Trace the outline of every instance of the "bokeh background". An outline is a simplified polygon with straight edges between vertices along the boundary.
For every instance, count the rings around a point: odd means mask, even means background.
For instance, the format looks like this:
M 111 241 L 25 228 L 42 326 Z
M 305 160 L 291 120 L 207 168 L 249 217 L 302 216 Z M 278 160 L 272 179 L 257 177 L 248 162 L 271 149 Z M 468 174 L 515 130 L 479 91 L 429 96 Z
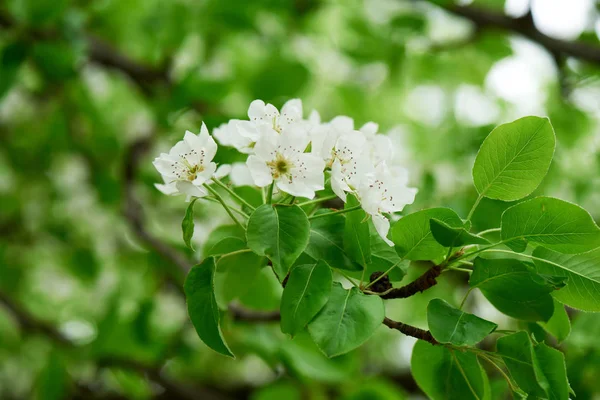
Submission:
M 374 120 L 393 140 L 398 161 L 411 171 L 411 181 L 420 191 L 412 210 L 433 206 L 452 206 L 465 216 L 476 196 L 469 173 L 480 143 L 495 125 L 526 115 L 549 115 L 559 142 L 549 175 L 537 192 L 580 203 L 600 221 L 600 5 L 592 0 L 479 0 L 462 2 L 413 0 L 169 0 L 2 0 L 0 6 L 0 399 L 330 399 L 424 399 L 408 372 L 413 340 L 383 327 L 363 348 L 329 361 L 306 338 L 286 339 L 274 323 L 255 324 L 226 320 L 224 333 L 239 359 L 226 359 L 203 346 L 188 321 L 180 286 L 187 268 L 201 257 L 212 230 L 228 221 L 225 213 L 210 204 L 198 202 L 194 254 L 182 246 L 180 225 L 186 205 L 182 198 L 165 197 L 152 186 L 161 179 L 150 163 L 153 157 L 179 141 L 186 129 L 198 132 L 202 120 L 212 129 L 230 118 L 243 118 L 250 102 L 257 97 L 280 107 L 288 98 L 302 98 L 306 116 L 314 107 L 325 121 L 339 114 L 353 116 L 357 125 Z M 600 316 L 571 311 L 572 333 L 560 347 L 566 354 L 570 381 L 579 399 L 600 399 Z M 466 290 L 465 276 L 449 274 L 432 291 L 388 305 L 388 315 L 424 328 L 426 302 L 436 296 L 459 302 Z M 245 308 L 267 312 L 277 308 L 281 289 L 266 272 L 237 299 Z M 483 200 L 473 220 L 480 229 L 496 227 L 506 203 Z M 502 329 L 515 329 L 515 322 L 499 314 L 479 295 L 466 305 L 473 312 L 500 323 Z M 490 370 L 495 399 L 507 398 L 505 383 Z M 217 156 L 220 162 L 244 161 L 232 151 L 221 147 Z M 407 279 L 423 271 L 415 265 Z

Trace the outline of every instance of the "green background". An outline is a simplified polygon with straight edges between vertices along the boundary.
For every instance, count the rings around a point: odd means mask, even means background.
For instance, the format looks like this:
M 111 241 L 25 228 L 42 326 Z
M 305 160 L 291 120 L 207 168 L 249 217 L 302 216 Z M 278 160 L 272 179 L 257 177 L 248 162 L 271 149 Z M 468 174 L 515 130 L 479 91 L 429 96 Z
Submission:
M 430 3 L 452 8 L 446 1 L 358 0 L 343 1 L 105 0 L 5 0 L 0 4 L 0 334 L 0 399 L 128 398 L 209 399 L 395 399 L 416 398 L 420 393 L 408 369 L 413 340 L 382 326 L 364 346 L 341 357 L 327 360 L 303 333 L 290 340 L 280 332 L 278 324 L 248 324 L 225 320 L 224 334 L 238 359 L 232 360 L 214 353 L 199 340 L 187 318 L 182 286 L 185 271 L 211 244 L 209 234 L 219 225 L 228 224 L 227 215 L 214 204 L 197 201 L 193 253 L 182 244 L 181 223 L 186 205 L 181 197 L 165 197 L 152 186 L 161 179 L 150 161 L 181 139 L 186 128 L 197 133 L 203 120 L 211 130 L 231 118 L 244 118 L 249 103 L 257 97 L 280 107 L 288 98 L 302 98 L 306 117 L 314 107 L 326 121 L 339 114 L 354 117 L 357 127 L 372 120 L 392 139 L 399 162 L 410 170 L 412 185 L 420 189 L 416 201 L 405 212 L 431 207 L 451 207 L 464 217 L 477 196 L 470 174 L 478 147 L 495 125 L 529 114 L 549 116 L 557 134 L 557 149 L 547 177 L 533 195 L 542 193 L 578 203 L 600 221 L 600 62 L 568 57 L 527 41 L 512 30 L 478 26 Z M 570 382 L 579 399 L 600 399 L 600 316 L 569 310 L 573 332 L 558 348 L 565 352 Z M 451 272 L 427 293 L 386 303 L 388 317 L 425 328 L 427 301 L 438 296 L 457 306 L 468 287 L 465 276 Z M 239 303 L 267 312 L 278 308 L 281 288 L 271 275 L 262 274 L 239 294 Z M 522 325 L 494 310 L 477 290 L 466 310 L 498 323 L 501 329 L 527 328 L 543 339 L 544 333 L 536 324 Z M 499 226 L 500 214 L 510 203 L 483 199 L 472 221 L 481 230 Z M 599 24 L 598 10 L 589 8 L 589 28 L 575 39 L 589 46 L 600 47 L 594 26 Z M 476 0 L 474 6 L 503 17 L 504 1 Z M 221 147 L 215 160 L 222 164 L 245 160 L 233 150 Z M 495 399 L 506 398 L 505 385 L 498 374 L 490 370 Z M 421 274 L 425 267 L 414 265 L 406 280 Z

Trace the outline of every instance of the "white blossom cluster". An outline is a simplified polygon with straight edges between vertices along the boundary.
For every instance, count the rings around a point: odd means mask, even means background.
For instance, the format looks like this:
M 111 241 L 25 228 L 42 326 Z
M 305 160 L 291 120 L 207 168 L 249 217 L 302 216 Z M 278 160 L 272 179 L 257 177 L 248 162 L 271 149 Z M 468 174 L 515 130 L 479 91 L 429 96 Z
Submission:
M 307 119 L 303 119 L 303 108 L 300 99 L 293 99 L 283 105 L 281 112 L 274 106 L 257 99 L 251 103 L 248 112 L 248 120 L 232 120 L 213 130 L 213 135 L 221 145 L 234 147 L 242 153 L 248 154 L 245 173 L 250 175 L 253 184 L 261 188 L 274 184 L 278 191 L 299 197 L 313 199 L 316 192 L 324 189 L 326 176 L 330 177 L 331 188 L 340 199 L 346 201 L 347 193 L 351 193 L 358 198 L 364 211 L 371 216 L 377 232 L 389 245 L 393 244 L 387 237 L 390 224 L 386 214 L 400 211 L 414 200 L 417 190 L 408 186 L 408 175 L 406 169 L 389 166 L 393 156 L 393 147 L 386 135 L 377 134 L 378 124 L 370 122 L 356 130 L 352 119 L 341 115 L 328 122 L 322 122 L 318 113 L 314 110 Z M 184 194 L 188 196 L 203 197 L 208 193 L 205 186 L 211 183 L 211 179 L 225 176 L 232 171 L 229 165 L 219 167 L 212 161 L 218 147 L 203 123 L 199 136 L 187 131 L 183 140 L 179 142 L 167 153 L 161 154 L 153 163 L 161 174 L 165 183 L 156 185 L 159 190 L 168 195 Z M 238 164 L 233 170 L 241 169 Z

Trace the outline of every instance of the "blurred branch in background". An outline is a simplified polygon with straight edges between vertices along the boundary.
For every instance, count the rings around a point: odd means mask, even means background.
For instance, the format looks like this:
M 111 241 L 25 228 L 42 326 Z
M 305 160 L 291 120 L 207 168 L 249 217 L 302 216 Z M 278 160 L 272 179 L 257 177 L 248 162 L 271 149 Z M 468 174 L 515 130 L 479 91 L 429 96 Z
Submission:
M 475 6 L 467 5 L 459 5 L 446 1 L 424 0 L 412 0 L 415 1 L 425 1 L 434 4 L 455 15 L 466 18 L 475 24 L 477 31 L 484 28 L 494 28 L 509 31 L 523 36 L 539 44 L 545 48 L 553 55 L 560 54 L 564 56 L 571 56 L 586 61 L 600 65 L 600 47 L 576 41 L 567 41 L 553 38 L 542 33 L 536 28 L 530 11 L 522 17 L 514 18 Z

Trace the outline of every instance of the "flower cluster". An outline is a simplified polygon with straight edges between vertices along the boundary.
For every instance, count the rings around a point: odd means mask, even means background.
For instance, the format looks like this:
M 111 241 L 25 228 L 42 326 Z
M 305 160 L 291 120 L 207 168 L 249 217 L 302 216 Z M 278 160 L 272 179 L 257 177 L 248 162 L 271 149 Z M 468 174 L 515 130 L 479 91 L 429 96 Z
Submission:
M 231 120 L 215 129 L 213 135 L 221 145 L 235 147 L 239 152 L 247 154 L 246 171 L 240 171 L 239 164 L 233 169 L 238 174 L 249 175 L 254 185 L 274 189 L 292 196 L 313 199 L 317 191 L 324 190 L 327 176 L 334 193 L 345 202 L 349 192 L 358 198 L 364 211 L 371 216 L 377 232 L 389 245 L 393 244 L 387 237 L 390 224 L 386 214 L 400 211 L 414 200 L 416 189 L 408 187 L 408 177 L 405 169 L 390 166 L 393 155 L 393 147 L 386 135 L 377 134 L 378 124 L 370 122 L 355 130 L 353 119 L 345 116 L 338 116 L 328 122 L 322 122 L 318 113 L 314 110 L 306 120 L 303 116 L 303 108 L 300 100 L 294 99 L 284 104 L 281 111 L 271 104 L 258 100 L 252 102 L 248 110 L 248 120 Z M 169 153 L 163 153 L 153 163 L 166 182 L 156 187 L 167 195 L 185 194 L 189 197 L 201 197 L 208 194 L 207 186 L 216 179 L 232 172 L 231 166 L 221 166 L 218 170 L 213 160 L 218 147 L 203 123 L 199 136 L 186 131 L 184 139 L 176 144 Z

